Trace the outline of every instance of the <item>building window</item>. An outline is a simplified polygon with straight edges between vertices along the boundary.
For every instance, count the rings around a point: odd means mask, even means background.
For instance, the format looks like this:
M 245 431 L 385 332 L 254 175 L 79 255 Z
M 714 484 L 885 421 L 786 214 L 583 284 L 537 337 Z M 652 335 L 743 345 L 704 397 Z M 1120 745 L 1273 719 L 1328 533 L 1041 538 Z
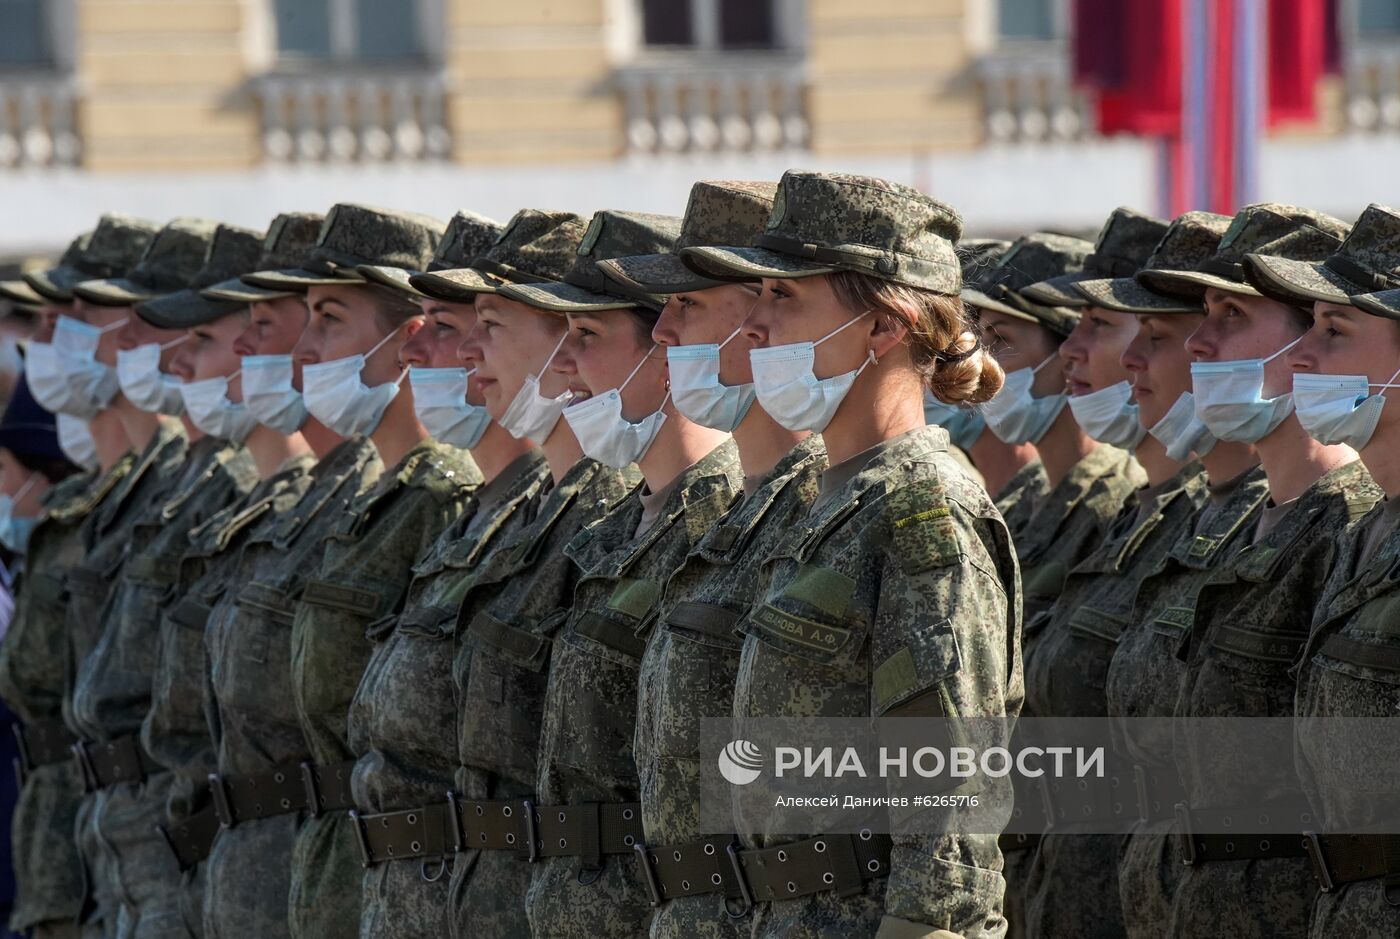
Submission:
M 1049 40 L 1059 38 L 1065 34 L 1064 26 L 1066 13 L 1063 0 L 997 0 L 998 36 L 1005 40 Z
M 50 28 L 44 0 L 0 0 L 0 68 L 42 66 L 53 62 Z
M 1365 36 L 1381 33 L 1392 34 L 1400 33 L 1400 4 L 1395 0 L 1357 0 L 1356 14 L 1358 35 Z
M 681 47 L 708 51 L 781 48 L 785 45 L 780 34 L 780 21 L 790 0 L 639 0 L 643 44 L 649 47 Z
M 279 58 L 285 61 L 373 61 L 388 62 L 422 60 L 425 56 L 422 0 L 274 0 L 273 16 Z

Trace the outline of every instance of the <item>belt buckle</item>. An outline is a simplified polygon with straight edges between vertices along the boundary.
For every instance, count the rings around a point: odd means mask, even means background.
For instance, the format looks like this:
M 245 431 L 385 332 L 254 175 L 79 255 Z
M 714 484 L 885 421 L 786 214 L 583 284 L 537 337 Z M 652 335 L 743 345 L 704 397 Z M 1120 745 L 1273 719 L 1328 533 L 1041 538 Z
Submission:
M 454 854 L 460 854 L 464 849 L 464 835 L 456 792 L 450 789 L 446 793 L 446 800 L 450 817 L 450 822 L 453 838 L 453 846 Z
M 1179 830 L 1178 834 L 1183 854 L 1182 862 L 1184 866 L 1194 866 L 1198 860 L 1189 806 L 1185 801 L 1175 803 L 1173 810 Z
M 307 808 L 310 818 L 318 818 L 321 814 L 321 806 L 322 802 L 318 782 L 315 775 L 315 763 L 308 761 L 298 764 L 305 795 Z
M 219 819 L 222 828 L 227 829 L 234 827 L 236 821 L 226 780 L 219 773 L 209 774 L 210 792 L 215 812 Z
M 726 915 L 731 919 L 737 920 L 747 916 L 755 906 L 754 898 L 740 859 L 736 843 L 732 842 L 725 849 L 733 875 L 739 888 L 744 905 L 738 913 L 730 911 L 727 899 L 725 905 Z
M 648 856 L 647 847 L 641 843 L 637 843 L 632 846 L 641 867 L 645 882 L 650 898 L 651 907 L 656 908 L 662 906 L 663 900 L 658 879 Z
M 1319 883 L 1320 889 L 1324 893 L 1332 891 L 1336 886 L 1331 876 L 1330 872 L 1319 836 L 1314 831 L 1306 831 L 1302 835 L 1305 849 L 1312 865 L 1313 872 Z
M 89 752 L 87 742 L 81 740 L 71 745 L 70 749 L 73 754 L 84 782 L 85 790 L 89 792 L 97 792 L 100 788 L 96 770 Z
M 348 810 L 348 816 L 354 831 L 363 867 L 368 870 L 372 865 L 372 857 L 364 824 L 357 810 Z
M 1138 821 L 1145 826 L 1151 821 L 1150 811 L 1151 805 L 1145 768 L 1140 764 L 1133 764 L 1133 774 L 1138 805 Z
M 535 807 L 531 799 L 524 799 L 522 803 L 524 815 L 524 833 L 528 843 L 528 849 L 527 862 L 532 864 L 538 861 L 540 845 L 537 828 Z

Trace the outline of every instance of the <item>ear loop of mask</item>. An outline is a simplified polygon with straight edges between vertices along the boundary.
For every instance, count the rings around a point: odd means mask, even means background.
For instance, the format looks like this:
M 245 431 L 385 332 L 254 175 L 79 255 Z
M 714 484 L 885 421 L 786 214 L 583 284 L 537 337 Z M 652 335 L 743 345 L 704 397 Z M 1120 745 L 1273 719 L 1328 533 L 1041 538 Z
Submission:
M 1305 336 L 1300 336 L 1271 355 L 1261 360 L 1261 364 L 1265 365 L 1287 352 L 1300 343 Z
M 653 352 L 658 348 L 658 344 L 654 343 L 653 344 L 620 386 L 616 389 L 620 397 L 625 389 L 642 368 L 650 359 Z M 663 410 L 669 402 L 671 397 L 670 388 L 668 379 L 666 394 L 661 404 L 656 410 L 656 412 Z
M 366 365 L 373 356 L 385 345 L 405 326 L 410 322 L 422 319 L 421 315 L 409 318 L 389 332 L 364 355 L 364 361 Z M 408 373 L 408 367 L 401 367 L 398 377 L 390 383 L 396 387 L 400 387 Z
M 189 340 L 190 335 L 187 333 L 179 337 L 163 344 L 159 344 L 159 350 L 163 352 L 180 345 Z
M 13 505 L 17 505 L 24 497 L 37 483 L 39 474 L 36 472 L 31 474 L 29 478 L 11 497 L 11 501 Z
M 842 331 L 858 322 L 874 311 L 867 310 L 854 318 L 839 326 L 812 344 L 814 349 L 818 346 Z M 868 348 L 867 356 L 857 370 L 852 380 L 859 377 L 871 364 L 878 364 L 873 348 Z
M 534 374 L 537 384 L 561 349 L 568 336 L 568 328 L 566 327 L 557 344 L 546 359 Z
M 1384 397 L 1387 391 L 1394 388 L 1400 387 L 1400 384 L 1395 383 L 1397 378 L 1400 378 L 1400 367 L 1397 370 L 1386 383 L 1368 383 L 1368 387 L 1382 389 L 1380 396 Z
M 129 322 L 129 317 L 124 317 L 103 327 L 96 327 L 100 334 L 105 334 L 114 330 L 119 329 L 124 326 Z

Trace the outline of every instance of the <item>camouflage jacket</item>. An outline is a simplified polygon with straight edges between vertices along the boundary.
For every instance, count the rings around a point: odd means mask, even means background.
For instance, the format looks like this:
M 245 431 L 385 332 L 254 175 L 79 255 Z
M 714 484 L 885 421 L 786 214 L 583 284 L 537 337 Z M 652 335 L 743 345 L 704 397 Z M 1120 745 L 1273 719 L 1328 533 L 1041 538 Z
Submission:
M 1359 460 L 1328 473 L 1307 490 L 1268 533 L 1237 550 L 1215 573 L 1199 592 L 1189 639 L 1187 672 L 1176 712 L 1177 719 L 1205 717 L 1292 716 L 1296 683 L 1290 669 L 1302 652 L 1327 579 L 1337 561 L 1338 544 L 1383 495 Z M 1241 779 L 1229 758 L 1215 748 L 1176 747 L 1191 806 L 1232 807 L 1229 794 L 1250 783 L 1258 793 L 1262 782 L 1252 777 Z M 1297 790 L 1295 779 L 1272 780 L 1261 798 L 1284 798 Z
M 1020 582 L 1009 534 L 990 498 L 947 455 L 948 434 L 939 427 L 925 427 L 890 440 L 848 484 L 816 505 L 809 516 L 780 540 L 764 563 L 770 578 L 766 595 L 739 624 L 745 638 L 735 687 L 733 716 L 740 721 L 765 717 L 870 717 L 933 714 L 951 718 L 1016 716 L 1024 694 L 1020 647 Z M 999 920 L 1003 887 L 996 836 L 896 834 L 883 906 L 885 916 L 965 932 Z M 772 799 L 762 809 L 737 804 L 736 830 L 747 844 L 765 846 L 796 840 L 798 835 L 771 831 Z M 989 801 L 1009 801 L 1009 779 L 990 780 L 983 790 Z M 824 904 L 822 894 L 795 901 L 788 921 Z
M 169 810 L 170 821 L 179 822 L 201 806 L 192 801 L 206 788 L 208 775 L 217 769 L 213 742 L 203 706 L 210 672 L 204 645 L 205 624 L 214 605 L 234 581 L 241 545 L 258 521 L 266 515 L 275 516 L 294 507 L 310 484 L 315 458 L 308 454 L 291 460 L 235 504 L 231 504 L 190 531 L 186 553 L 179 562 L 174 594 L 178 599 L 162 613 L 150 707 L 141 727 L 142 745 L 156 762 L 175 773 Z
M 362 493 L 330 531 L 316 575 L 306 583 L 292 626 L 292 674 L 298 714 L 314 761 L 325 765 L 353 758 L 347 742 L 347 712 L 372 648 L 365 632 L 372 622 L 394 614 L 402 602 L 415 563 L 460 514 L 483 478 L 467 453 L 429 439 L 410 450 L 394 469 L 381 476 L 376 485 Z
M 79 667 L 73 705 L 74 717 L 87 740 L 108 740 L 138 732 L 149 709 L 162 611 L 179 598 L 173 589 L 180 559 L 188 544 L 188 532 L 249 491 L 257 478 L 248 452 L 209 436 L 190 445 L 184 464 L 165 481 L 167 487 L 130 530 L 127 558 L 113 593 L 97 643 Z
M 1190 463 L 1151 497 L 1150 513 L 1143 517 L 1143 505 L 1137 497 L 1129 500 L 1098 547 L 1067 574 L 1060 597 L 1055 601 L 1034 652 L 1024 655 L 1026 698 L 1023 715 L 1094 717 L 1106 715 L 1105 680 L 1108 666 L 1119 638 L 1130 622 L 1141 582 L 1159 565 L 1191 522 L 1206 497 L 1206 479 L 1199 463 Z
M 230 775 L 266 772 L 307 757 L 307 745 L 299 723 L 292 686 L 290 632 L 299 596 L 324 551 L 325 537 L 347 513 L 357 493 L 378 478 L 381 467 L 372 445 L 364 438 L 354 438 L 341 443 L 312 469 L 310 485 L 301 499 L 284 513 L 265 516 L 246 538 L 228 589 L 218 600 L 207 618 L 205 641 L 210 673 L 206 711 L 216 746 L 219 773 Z
M 1002 492 L 993 494 L 996 506 L 1001 513 L 1015 543 L 1019 543 L 1022 533 L 1040 504 L 1049 494 L 1049 481 L 1041 461 L 1037 459 L 1023 466 L 1004 487 Z
M 352 752 L 359 754 L 351 780 L 356 804 L 365 812 L 397 811 L 440 802 L 453 783 L 457 763 L 456 730 L 458 717 L 452 685 L 453 643 L 458 621 L 458 608 L 477 574 L 501 546 L 528 524 L 549 477 L 548 465 L 536 450 L 512 463 L 494 482 L 502 484 L 496 494 L 477 488 L 457 519 L 413 567 L 406 605 L 398 616 L 382 621 L 372 634 L 376 644 L 349 710 L 349 738 Z
M 704 718 L 725 718 L 730 715 L 742 641 L 733 628 L 766 590 L 768 571 L 761 563 L 791 528 L 802 523 L 819 493 L 821 472 L 826 468 L 825 448 L 819 436 L 811 436 L 782 458 L 749 496 L 736 503 L 694 547 L 682 566 L 665 584 L 656 626 L 649 634 L 640 667 L 634 754 L 640 780 L 642 815 L 648 845 L 685 843 L 700 838 L 700 726 Z
M 553 635 L 567 615 L 580 572 L 563 550 L 583 527 L 595 521 L 636 488 L 640 478 L 633 469 L 618 472 L 586 458 L 571 468 L 558 485 L 549 490 L 530 523 L 517 531 L 485 565 L 459 610 L 457 647 L 453 670 L 458 720 L 458 761 L 455 788 L 469 799 L 500 799 L 533 794 L 536 781 L 536 756 Z

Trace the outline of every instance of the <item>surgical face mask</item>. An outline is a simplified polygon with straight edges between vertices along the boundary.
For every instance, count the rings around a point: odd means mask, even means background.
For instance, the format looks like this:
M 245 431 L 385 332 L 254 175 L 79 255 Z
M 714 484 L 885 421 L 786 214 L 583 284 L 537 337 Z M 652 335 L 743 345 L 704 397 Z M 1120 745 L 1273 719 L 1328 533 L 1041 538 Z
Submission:
M 54 413 L 66 413 L 88 422 L 110 404 L 119 389 L 115 369 L 96 360 L 95 354 L 102 335 L 126 324 L 124 319 L 99 328 L 67 316 L 59 316 L 52 343 L 31 343 L 28 370 L 31 391 L 40 405 Z
M 241 373 L 236 372 L 230 376 L 223 376 L 182 384 L 181 391 L 191 420 L 203 433 L 240 445 L 257 425 L 257 418 L 241 403 L 231 402 L 227 396 L 228 384 Z
M 290 435 L 299 431 L 306 422 L 308 414 L 302 395 L 293 385 L 294 367 L 293 357 L 289 354 L 242 356 L 242 394 L 244 406 L 263 425 L 283 435 Z
M 1147 433 L 1139 421 L 1138 407 L 1132 400 L 1132 385 L 1126 380 L 1084 395 L 1070 396 L 1068 404 L 1082 430 L 1097 442 L 1123 449 L 1133 449 Z
M 335 433 L 343 437 L 371 434 L 378 426 L 386 409 L 396 396 L 406 373 L 402 371 L 396 380 L 371 387 L 362 384 L 361 374 L 368 360 L 396 334 L 396 329 L 381 340 L 365 354 L 358 354 L 331 361 L 303 367 L 303 395 L 310 414 Z
M 160 359 L 162 352 L 185 341 L 187 337 L 183 336 L 163 345 L 152 343 L 129 350 L 118 350 L 116 372 L 121 391 L 134 406 L 147 412 L 177 416 L 182 413 L 184 405 L 179 378 L 160 371 Z
M 0 543 L 12 552 L 21 555 L 25 553 L 30 534 L 38 521 L 38 516 L 15 516 L 14 511 L 15 507 L 35 485 L 38 479 L 38 474 L 32 474 L 28 481 L 12 496 L 8 494 L 0 494 Z
M 987 425 L 984 417 L 979 411 L 972 408 L 950 405 L 945 403 L 926 391 L 924 398 L 924 411 L 927 424 L 943 427 L 948 433 L 953 444 L 963 450 L 969 450 L 983 432 Z
M 817 379 L 814 373 L 815 348 L 845 329 L 862 320 L 869 310 L 833 330 L 818 340 L 750 350 L 756 396 L 762 408 L 780 425 L 790 431 L 820 433 L 827 427 L 854 382 L 867 367 L 876 362 L 873 350 L 869 350 L 866 358 L 857 369 L 826 379 Z
M 1189 392 L 1182 393 L 1167 413 L 1148 432 L 1164 445 L 1166 454 L 1171 460 L 1184 461 L 1193 453 L 1198 457 L 1204 456 L 1214 447 L 1217 439 L 1196 414 L 1194 396 Z
M 1058 351 L 1033 368 L 1024 368 L 1008 373 L 1005 377 L 1003 388 L 989 401 L 982 406 L 982 413 L 995 436 L 1005 443 L 1014 445 L 1038 443 L 1057 418 L 1068 400 L 1067 394 L 1063 393 L 1036 398 L 1032 392 L 1035 376 L 1040 370 L 1059 358 Z
M 56 416 L 56 429 L 60 449 L 70 461 L 86 470 L 96 469 L 99 465 L 95 442 L 87 423 L 82 420 L 59 412 Z
M 742 328 L 742 324 L 721 343 L 714 343 L 667 347 L 670 389 L 677 410 L 690 421 L 712 429 L 731 432 L 742 422 L 756 398 L 754 383 L 731 386 L 722 385 L 719 378 L 721 350 L 738 336 Z
M 557 355 L 568 334 L 567 329 L 536 374 L 528 376 L 501 417 L 499 422 L 515 439 L 528 439 L 537 444 L 541 444 L 549 437 L 568 404 L 569 396 L 567 391 L 554 399 L 545 397 L 539 393 L 539 378 Z
M 656 348 L 654 344 L 620 386 L 564 410 L 564 417 L 575 435 L 585 455 L 614 469 L 622 469 L 642 459 L 665 421 L 664 406 L 635 424 L 622 417 L 622 393 Z
M 415 367 L 409 370 L 409 382 L 413 393 L 415 413 L 431 437 L 444 444 L 462 449 L 470 449 L 479 443 L 491 420 L 486 408 L 470 404 L 466 399 L 469 377 L 475 370 L 469 371 L 464 368 L 433 368 Z
M 1266 365 L 1301 341 L 1301 336 L 1266 358 L 1216 362 L 1192 362 L 1191 369 L 1197 415 L 1218 439 L 1235 442 L 1254 443 L 1272 433 L 1293 411 L 1294 403 L 1291 394 L 1284 394 L 1271 399 L 1263 399 L 1262 392 Z
M 1359 450 L 1368 444 L 1376 429 L 1386 399 L 1383 391 L 1398 387 L 1394 382 L 1400 375 L 1398 370 L 1386 384 L 1371 384 L 1365 376 L 1346 376 L 1299 373 L 1293 377 L 1293 397 L 1299 422 L 1309 435 L 1324 445 L 1344 444 Z M 1383 393 L 1371 395 L 1370 388 L 1381 388 Z

